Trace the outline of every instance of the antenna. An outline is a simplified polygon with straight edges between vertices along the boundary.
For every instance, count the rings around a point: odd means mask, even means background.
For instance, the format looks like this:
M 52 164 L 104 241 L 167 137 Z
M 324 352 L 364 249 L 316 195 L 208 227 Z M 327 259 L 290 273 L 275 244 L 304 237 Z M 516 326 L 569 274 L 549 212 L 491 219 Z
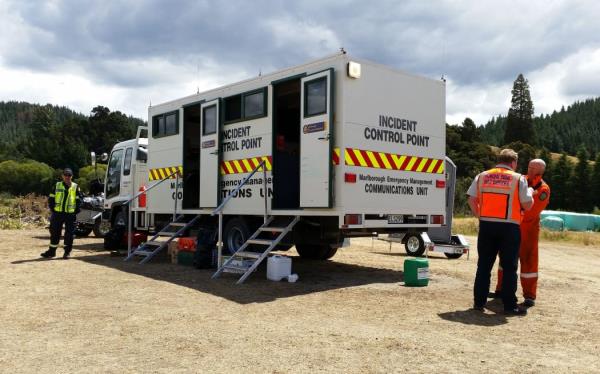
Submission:
M 344 54 L 346 54 L 347 53 L 344 48 L 343 46 L 339 48 L 341 53 Z
M 197 61 L 197 94 L 199 94 L 199 61 Z
M 262 75 L 262 69 L 259 68 L 259 72 L 258 76 L 261 77 Z

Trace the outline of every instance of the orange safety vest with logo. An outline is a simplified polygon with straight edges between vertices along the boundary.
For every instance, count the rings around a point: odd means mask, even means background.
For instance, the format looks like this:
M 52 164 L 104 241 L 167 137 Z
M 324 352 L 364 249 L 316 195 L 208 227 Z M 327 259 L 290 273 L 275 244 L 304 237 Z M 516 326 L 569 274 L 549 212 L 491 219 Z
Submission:
M 522 175 L 509 169 L 497 167 L 481 173 L 478 178 L 477 188 L 480 211 L 480 219 L 487 221 L 513 223 L 519 225 L 521 221 L 522 217 L 521 207 L 519 195 L 519 181 Z
M 54 198 L 55 202 L 54 211 L 57 212 L 63 212 L 63 204 L 64 206 L 64 213 L 74 213 L 76 209 L 77 191 L 78 187 L 76 183 L 71 183 L 71 185 L 66 191 L 63 182 L 57 182 L 55 188 L 55 193 L 49 195 Z M 66 204 L 63 202 L 66 198 Z

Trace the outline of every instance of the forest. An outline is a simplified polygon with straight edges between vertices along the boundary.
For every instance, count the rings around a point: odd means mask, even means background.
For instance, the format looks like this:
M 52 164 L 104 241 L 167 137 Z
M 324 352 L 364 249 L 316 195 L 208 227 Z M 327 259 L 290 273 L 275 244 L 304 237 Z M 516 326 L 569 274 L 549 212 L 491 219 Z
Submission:
M 476 174 L 495 165 L 497 148 L 511 148 L 519 153 L 519 172 L 526 173 L 528 160 L 538 157 L 548 162 L 544 178 L 552 189 L 549 209 L 565 210 L 579 212 L 599 212 L 600 202 L 600 139 L 600 98 L 576 102 L 560 111 L 535 117 L 527 80 L 520 74 L 514 82 L 511 104 L 507 116 L 495 117 L 479 128 L 469 117 L 460 124 L 446 124 L 446 153 L 458 166 L 457 185 L 455 199 L 455 215 L 469 215 L 465 192 Z M 88 116 L 63 107 L 12 101 L 0 103 L 0 192 L 19 194 L 34 193 L 45 194 L 59 175 L 62 168 L 71 167 L 81 183 L 89 179 L 90 152 L 108 153 L 115 143 L 134 137 L 138 126 L 145 125 L 144 121 L 100 105 L 92 108 Z

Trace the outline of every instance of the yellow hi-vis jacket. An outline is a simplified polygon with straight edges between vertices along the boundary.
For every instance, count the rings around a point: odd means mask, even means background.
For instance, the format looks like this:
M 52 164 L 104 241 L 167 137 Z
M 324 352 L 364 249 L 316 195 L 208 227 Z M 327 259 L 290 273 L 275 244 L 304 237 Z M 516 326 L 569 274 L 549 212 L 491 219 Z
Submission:
M 63 182 L 56 182 L 54 194 L 50 194 L 51 199 L 53 197 L 55 202 L 54 207 L 54 212 L 75 213 L 77 204 L 78 196 L 78 185 L 72 182 L 70 187 L 66 190 Z

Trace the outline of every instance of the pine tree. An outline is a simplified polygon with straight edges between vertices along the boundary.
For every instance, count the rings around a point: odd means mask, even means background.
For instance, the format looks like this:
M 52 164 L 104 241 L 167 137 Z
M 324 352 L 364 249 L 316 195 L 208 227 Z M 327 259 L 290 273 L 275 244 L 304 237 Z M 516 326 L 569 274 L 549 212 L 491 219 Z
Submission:
M 463 122 L 460 132 L 462 141 L 469 142 L 476 142 L 480 141 L 480 137 L 479 130 L 473 120 L 467 117 Z
M 541 148 L 543 149 L 541 151 L 537 157 L 545 161 L 546 165 L 545 171 L 544 174 L 543 179 L 548 185 L 552 186 L 552 178 L 554 163 L 551 156 L 550 152 L 545 148 Z
M 519 141 L 527 144 L 536 145 L 533 123 L 534 106 L 530 94 L 528 81 L 524 78 L 522 74 L 519 74 L 513 85 L 512 94 L 511 107 L 508 112 L 506 127 L 504 138 L 504 144 Z
M 552 193 L 549 205 L 551 209 L 564 210 L 569 209 L 567 202 L 567 196 L 569 196 L 567 184 L 571 176 L 572 167 L 570 162 L 568 161 L 566 153 L 563 153 L 557 163 L 553 167 L 553 171 L 551 176 L 552 184 L 550 186 Z
M 592 203 L 595 208 L 600 208 L 600 153 L 598 153 L 596 157 L 591 179 L 590 188 L 590 194 L 592 197 Z
M 575 212 L 589 212 L 592 210 L 591 203 L 591 195 L 589 190 L 590 184 L 590 170 L 588 162 L 588 153 L 584 147 L 581 147 L 577 153 L 578 162 L 574 169 L 573 178 L 571 178 L 568 185 L 571 187 L 568 189 L 574 193 L 569 194 L 570 205 Z

